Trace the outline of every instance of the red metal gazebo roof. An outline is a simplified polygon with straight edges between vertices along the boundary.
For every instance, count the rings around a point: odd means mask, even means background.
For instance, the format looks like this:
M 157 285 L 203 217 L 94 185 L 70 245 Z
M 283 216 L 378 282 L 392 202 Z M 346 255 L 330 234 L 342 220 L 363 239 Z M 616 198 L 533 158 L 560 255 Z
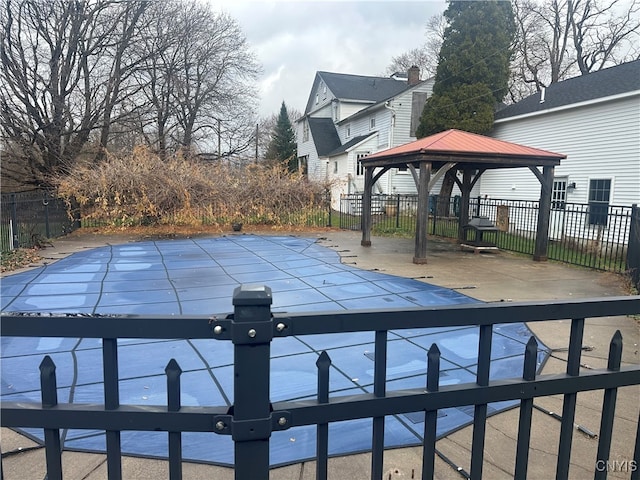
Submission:
M 465 157 L 494 157 L 498 162 L 498 159 L 509 159 L 514 160 L 518 159 L 529 160 L 534 159 L 550 161 L 558 165 L 560 160 L 566 158 L 565 155 L 504 141 L 493 138 L 454 129 L 450 129 L 406 144 L 376 153 L 365 158 L 363 163 L 367 164 L 371 161 L 395 158 L 404 158 L 419 155 L 442 157 L 447 156 L 454 157 L 458 156 Z

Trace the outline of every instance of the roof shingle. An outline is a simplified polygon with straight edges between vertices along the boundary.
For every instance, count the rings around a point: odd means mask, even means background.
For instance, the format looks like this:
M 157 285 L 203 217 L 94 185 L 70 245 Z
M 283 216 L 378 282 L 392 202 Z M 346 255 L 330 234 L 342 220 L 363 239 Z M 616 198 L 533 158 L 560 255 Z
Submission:
M 339 155 L 345 152 L 355 145 L 376 134 L 378 132 L 374 132 L 369 134 L 358 136 L 352 139 L 348 142 L 329 152 L 326 156 L 330 157 L 334 156 Z
M 560 82 L 552 84 L 545 89 L 544 102 L 541 103 L 541 92 L 536 93 L 524 99 L 497 112 L 495 116 L 496 120 L 537 112 L 542 112 L 546 110 L 634 91 L 640 90 L 640 60 L 634 61 L 576 77 Z
M 335 73 L 321 71 L 317 73 L 336 97 L 340 99 L 347 100 L 368 101 L 376 103 L 396 95 L 409 87 L 408 83 L 390 78 L 365 76 Z
M 308 117 L 309 126 L 318 156 L 322 157 L 327 155 L 332 151 L 340 147 L 341 143 L 333 122 L 331 118 Z

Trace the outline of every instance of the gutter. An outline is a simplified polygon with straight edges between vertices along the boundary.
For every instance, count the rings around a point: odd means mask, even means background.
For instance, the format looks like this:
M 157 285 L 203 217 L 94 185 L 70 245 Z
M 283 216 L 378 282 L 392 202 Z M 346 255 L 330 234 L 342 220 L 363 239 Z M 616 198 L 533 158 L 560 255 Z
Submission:
M 628 98 L 640 95 L 640 90 L 636 90 L 615 95 L 588 100 L 576 103 L 569 104 L 547 109 L 498 119 L 494 120 L 494 124 L 503 123 L 510 121 L 524 119 L 546 114 L 558 112 L 572 109 L 587 106 L 595 105 L 606 102 Z

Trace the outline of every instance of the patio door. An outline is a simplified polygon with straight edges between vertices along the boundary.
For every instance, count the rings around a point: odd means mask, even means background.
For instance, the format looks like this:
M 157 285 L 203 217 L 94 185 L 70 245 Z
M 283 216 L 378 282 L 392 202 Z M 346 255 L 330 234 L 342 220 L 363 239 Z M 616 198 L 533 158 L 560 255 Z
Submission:
M 553 183 L 551 209 L 549 232 L 549 238 L 552 240 L 561 240 L 564 235 L 566 204 L 566 198 L 568 178 L 566 177 L 555 177 Z

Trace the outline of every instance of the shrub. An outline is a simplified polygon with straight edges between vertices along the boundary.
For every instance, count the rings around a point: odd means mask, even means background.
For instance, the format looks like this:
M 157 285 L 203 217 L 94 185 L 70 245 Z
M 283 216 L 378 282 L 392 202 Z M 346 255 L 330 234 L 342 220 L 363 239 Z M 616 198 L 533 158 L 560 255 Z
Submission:
M 106 159 L 98 163 L 79 163 L 67 175 L 56 180 L 58 194 L 70 204 L 74 203 L 80 206 L 82 218 L 115 225 L 136 225 L 157 223 L 186 225 L 207 224 L 225 224 L 235 221 L 251 224 L 263 224 L 282 225 L 300 221 L 300 215 L 310 214 L 322 207 L 327 186 L 308 181 L 302 174 L 288 172 L 286 165 L 251 164 L 239 167 L 224 161 L 216 163 L 205 163 L 197 159 L 178 155 L 164 159 L 144 147 L 137 147 L 127 155 L 108 155 Z

